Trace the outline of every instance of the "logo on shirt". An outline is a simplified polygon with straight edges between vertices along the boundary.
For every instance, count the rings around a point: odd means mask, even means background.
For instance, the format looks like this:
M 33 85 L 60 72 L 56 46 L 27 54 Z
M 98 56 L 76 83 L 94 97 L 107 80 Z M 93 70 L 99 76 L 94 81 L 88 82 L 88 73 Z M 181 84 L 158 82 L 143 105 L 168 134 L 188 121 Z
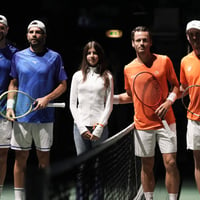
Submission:
M 32 59 L 32 63 L 37 64 L 37 61 L 33 60 Z
M 191 72 L 192 66 L 188 66 L 187 69 L 188 73 L 190 70 Z
M 160 72 L 156 70 L 155 72 L 154 70 L 154 75 L 158 75 L 159 73 Z
M 136 75 L 131 75 L 131 78 L 133 81 Z

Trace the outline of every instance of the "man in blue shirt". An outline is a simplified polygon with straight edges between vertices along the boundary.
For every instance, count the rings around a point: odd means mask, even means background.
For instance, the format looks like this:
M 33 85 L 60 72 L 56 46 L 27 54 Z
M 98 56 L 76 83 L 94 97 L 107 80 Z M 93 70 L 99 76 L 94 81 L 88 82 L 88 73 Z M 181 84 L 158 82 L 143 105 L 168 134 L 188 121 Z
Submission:
M 0 16 L 0 94 L 8 90 L 8 86 L 10 81 L 10 74 L 9 76 L 10 70 L 11 61 L 13 54 L 18 50 L 13 45 L 9 44 L 6 37 L 9 29 L 7 20 L 5 16 L 1 15 Z M 7 169 L 7 159 L 8 151 L 10 146 L 10 142 L 12 127 L 12 123 L 6 119 L 4 119 L 1 115 L 0 118 L 0 197 L 1 195 L 5 178 Z
M 30 47 L 16 53 L 12 59 L 11 68 L 11 73 L 12 79 L 9 86 L 9 90 L 17 89 L 27 93 L 31 96 L 36 99 L 37 102 L 36 111 L 32 112 L 28 115 L 14 121 L 13 126 L 14 133 L 12 134 L 11 141 L 11 148 L 15 150 L 14 180 L 15 194 L 15 200 L 21 200 L 25 199 L 24 192 L 24 180 L 27 161 L 33 140 L 36 148 L 39 165 L 40 168 L 44 168 L 49 165 L 50 155 L 50 149 L 52 145 L 53 139 L 54 108 L 46 108 L 47 104 L 55 99 L 65 92 L 67 85 L 66 81 L 67 77 L 60 54 L 46 47 L 46 28 L 44 23 L 38 20 L 34 20 L 28 25 L 27 32 L 27 39 L 30 45 Z M 8 109 L 8 116 L 12 116 L 14 113 L 12 107 Z M 16 111 L 22 109 L 21 107 L 15 107 Z M 23 102 L 19 105 L 23 107 Z M 17 100 L 22 102 L 23 99 Z M 17 106 L 19 102 L 16 103 Z

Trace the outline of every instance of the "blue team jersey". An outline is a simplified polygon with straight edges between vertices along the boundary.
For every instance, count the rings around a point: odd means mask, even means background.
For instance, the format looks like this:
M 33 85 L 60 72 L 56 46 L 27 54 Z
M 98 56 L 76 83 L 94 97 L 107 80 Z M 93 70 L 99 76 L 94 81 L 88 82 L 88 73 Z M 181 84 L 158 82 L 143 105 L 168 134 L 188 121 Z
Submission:
M 7 90 L 10 80 L 10 74 L 9 76 L 11 65 L 11 60 L 13 56 L 13 55 L 17 50 L 18 49 L 10 45 L 7 45 L 5 48 L 1 49 L 0 50 L 0 94 L 1 94 Z
M 14 78 L 18 80 L 18 89 L 27 93 L 34 98 L 39 98 L 44 96 L 48 94 L 54 90 L 58 85 L 62 81 L 67 79 L 66 73 L 64 69 L 63 62 L 61 56 L 56 52 L 52 50 L 48 49 L 41 55 L 37 55 L 28 48 L 23 50 L 16 53 L 13 57 L 11 64 L 11 71 L 10 75 Z M 54 108 L 46 108 L 41 110 L 35 111 L 22 118 L 18 119 L 19 122 L 32 123 L 46 123 L 54 121 Z M 24 104 L 23 99 L 17 99 L 16 108 L 16 112 L 19 112 L 21 108 Z
M 8 90 L 8 87 L 10 80 L 11 77 L 10 76 L 11 60 L 14 54 L 14 53 L 18 51 L 18 49 L 13 46 L 8 44 L 5 48 L 1 49 L 0 50 L 0 94 Z M 1 115 L 0 118 L 2 118 Z

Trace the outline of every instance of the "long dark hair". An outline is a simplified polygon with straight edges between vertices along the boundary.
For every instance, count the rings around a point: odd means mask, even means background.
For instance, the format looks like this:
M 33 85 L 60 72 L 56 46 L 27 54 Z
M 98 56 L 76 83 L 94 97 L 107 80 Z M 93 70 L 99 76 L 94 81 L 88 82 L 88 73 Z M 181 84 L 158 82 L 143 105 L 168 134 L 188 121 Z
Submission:
M 83 50 L 83 54 L 82 61 L 80 65 L 80 70 L 82 71 L 83 75 L 83 80 L 84 82 L 87 78 L 87 73 L 89 72 L 89 68 L 90 66 L 87 61 L 87 55 L 88 51 L 90 48 L 94 48 L 96 51 L 99 58 L 99 60 L 96 66 L 96 73 L 98 73 L 104 80 L 104 84 L 106 88 L 109 86 L 109 80 L 108 75 L 109 71 L 107 69 L 107 65 L 105 57 L 105 55 L 104 51 L 102 47 L 98 42 L 94 41 L 90 41 L 84 46 Z

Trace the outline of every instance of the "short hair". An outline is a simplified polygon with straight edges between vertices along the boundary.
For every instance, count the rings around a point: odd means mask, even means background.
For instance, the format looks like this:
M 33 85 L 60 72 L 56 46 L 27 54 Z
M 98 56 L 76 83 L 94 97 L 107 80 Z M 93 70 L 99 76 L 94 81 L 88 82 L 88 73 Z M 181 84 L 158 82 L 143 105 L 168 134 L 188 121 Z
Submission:
M 134 28 L 131 32 L 131 40 L 134 40 L 135 32 L 148 32 L 151 40 L 152 38 L 152 34 L 149 28 L 145 26 L 138 26 Z

